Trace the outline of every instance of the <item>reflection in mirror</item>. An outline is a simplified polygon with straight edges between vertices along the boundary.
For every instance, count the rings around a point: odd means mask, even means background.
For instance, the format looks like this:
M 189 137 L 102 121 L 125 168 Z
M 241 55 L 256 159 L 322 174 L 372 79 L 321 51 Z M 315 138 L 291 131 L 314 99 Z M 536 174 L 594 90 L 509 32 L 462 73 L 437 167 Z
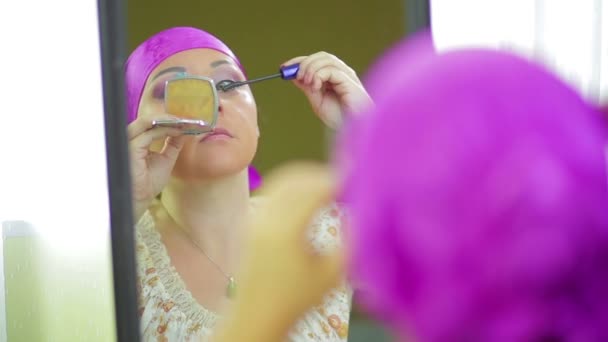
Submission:
M 278 1 L 240 3 L 238 8 L 229 2 L 210 3 L 190 0 L 169 8 L 159 0 L 132 0 L 130 39 L 133 50 L 125 69 L 127 92 L 134 209 L 135 207 L 141 329 L 144 339 L 173 341 L 208 337 L 245 284 L 241 284 L 237 271 L 241 263 L 244 241 L 244 225 L 260 200 L 250 195 L 254 188 L 249 167 L 253 161 L 263 172 L 291 158 L 326 159 L 324 136 L 325 128 L 337 129 L 346 108 L 359 106 L 367 100 L 357 75 L 385 48 L 402 36 L 404 0 L 359 3 L 345 10 L 343 2 L 309 1 L 299 9 L 299 16 L 284 16 L 276 10 L 284 5 Z M 188 74 L 207 77 L 218 83 L 224 80 L 243 82 L 251 75 L 265 75 L 282 64 L 301 63 L 304 69 L 294 88 L 287 82 L 275 82 L 253 87 L 245 86 L 218 94 L 216 127 L 214 131 L 196 136 L 185 136 L 178 130 L 152 127 L 154 122 L 165 119 L 165 114 L 193 113 L 205 106 L 203 101 L 168 108 L 156 91 L 154 77 L 164 70 L 182 70 Z M 348 334 L 353 342 L 357 339 L 357 315 L 351 315 L 351 287 L 345 283 L 334 290 L 322 304 L 310 311 L 292 331 L 292 341 L 304 338 L 344 340 Z M 343 213 L 339 206 L 331 205 L 319 212 L 311 227 L 310 240 L 319 251 L 340 244 Z M 348 77 L 336 82 L 346 87 L 337 87 L 318 75 L 322 71 L 309 66 L 325 65 L 329 59 Z M 354 103 L 340 102 L 337 88 L 348 88 Z M 320 7 L 328 20 L 312 25 L 310 20 L 318 15 Z M 257 14 L 263 13 L 274 20 L 261 23 Z M 259 310 L 273 298 L 262 298 Z M 229 48 L 225 42 L 238 49 L 238 56 Z M 283 258 L 279 251 L 275 258 Z M 324 50 L 332 53 L 316 53 Z
M 216 121 L 218 100 L 216 91 L 212 80 L 204 78 L 188 77 L 169 80 L 166 85 L 165 102 L 165 107 L 168 113 L 182 117 L 202 120 L 208 124 L 212 124 Z
M 159 1 L 146 2 L 134 0 L 128 3 L 138 10 L 129 11 L 131 53 L 125 68 L 130 142 L 133 194 L 135 213 L 141 329 L 143 340 L 176 340 L 208 338 L 246 284 L 241 284 L 238 272 L 245 244 L 245 224 L 262 199 L 256 196 L 251 163 L 264 172 L 288 160 L 300 158 L 327 159 L 325 135 L 327 131 L 338 129 L 347 110 L 368 103 L 369 99 L 355 70 L 362 73 L 375 56 L 404 34 L 403 0 L 390 0 L 379 4 L 371 2 L 345 10 L 343 4 L 314 1 L 304 7 L 305 15 L 291 18 L 288 23 L 260 23 L 252 13 L 275 13 L 284 5 L 278 1 L 238 5 L 191 1 L 169 8 Z M 265 75 L 276 74 L 281 66 L 312 65 L 311 70 L 301 70 L 300 80 L 262 82 L 217 92 L 217 116 L 213 132 L 187 137 L 177 130 L 150 127 L 154 120 L 166 120 L 168 115 L 207 120 L 211 102 L 200 96 L 203 86 L 169 73 L 174 72 L 208 78 L 217 84 L 223 81 L 241 82 Z M 351 325 L 352 288 L 342 281 L 317 308 L 311 308 L 291 332 L 291 340 L 312 339 L 346 341 Z M 341 207 L 331 202 L 317 213 L 310 228 L 309 241 L 317 251 L 329 250 L 341 243 L 343 214 Z M 312 28 L 309 19 L 318 15 L 318 8 L 324 8 L 327 18 L 340 18 Z M 335 76 L 331 82 L 321 74 L 332 70 Z M 337 88 L 346 89 L 348 97 L 336 93 Z M 270 297 L 259 302 L 271 303 Z M 238 24 L 226 25 L 227 20 Z

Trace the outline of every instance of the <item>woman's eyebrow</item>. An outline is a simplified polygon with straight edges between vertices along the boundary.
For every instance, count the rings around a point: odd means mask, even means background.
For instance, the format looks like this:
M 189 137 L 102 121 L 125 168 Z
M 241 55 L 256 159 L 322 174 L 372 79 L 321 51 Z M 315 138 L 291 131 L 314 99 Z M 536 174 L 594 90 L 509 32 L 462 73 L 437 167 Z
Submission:
M 171 72 L 184 72 L 187 70 L 183 67 L 171 67 L 158 72 L 153 78 L 153 80 L 164 74 Z
M 218 60 L 213 62 L 209 65 L 214 68 L 215 68 L 221 65 L 226 64 L 232 64 L 229 61 L 225 60 Z

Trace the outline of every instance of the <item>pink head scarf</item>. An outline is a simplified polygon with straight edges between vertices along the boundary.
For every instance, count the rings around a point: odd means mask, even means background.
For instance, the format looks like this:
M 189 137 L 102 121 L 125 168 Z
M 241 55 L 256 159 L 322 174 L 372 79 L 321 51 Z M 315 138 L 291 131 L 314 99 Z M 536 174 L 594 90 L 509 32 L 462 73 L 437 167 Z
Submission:
M 233 59 L 243 72 L 245 72 L 240 62 L 234 53 L 218 38 L 207 32 L 196 28 L 188 27 L 176 27 L 167 29 L 156 34 L 149 38 L 137 47 L 128 58 L 125 68 L 125 78 L 127 94 L 127 110 L 128 124 L 136 119 L 141 98 L 145 84 L 152 71 L 167 58 L 177 53 L 188 50 L 200 48 L 212 49 L 220 52 L 228 56 Z M 250 189 L 253 190 L 261 185 L 261 177 L 257 171 L 251 165 L 249 168 L 249 179 Z

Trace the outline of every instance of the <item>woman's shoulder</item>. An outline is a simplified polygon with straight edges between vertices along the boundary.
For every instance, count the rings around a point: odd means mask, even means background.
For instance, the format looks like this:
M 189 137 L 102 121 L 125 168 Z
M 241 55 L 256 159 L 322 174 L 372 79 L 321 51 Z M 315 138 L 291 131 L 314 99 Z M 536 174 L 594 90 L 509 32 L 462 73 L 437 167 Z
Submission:
M 311 222 L 310 239 L 316 250 L 323 252 L 329 251 L 341 245 L 343 237 L 342 234 L 342 230 L 344 215 L 343 209 L 336 203 L 332 203 L 323 207 L 316 213 Z
M 310 240 L 315 249 L 320 252 L 328 251 L 341 245 L 342 241 L 342 228 L 345 216 L 343 207 L 335 202 L 333 202 L 320 208 L 315 215 L 314 215 L 310 224 L 309 237 Z M 264 197 L 252 197 L 251 202 L 252 209 L 255 211 L 255 209 L 264 203 Z

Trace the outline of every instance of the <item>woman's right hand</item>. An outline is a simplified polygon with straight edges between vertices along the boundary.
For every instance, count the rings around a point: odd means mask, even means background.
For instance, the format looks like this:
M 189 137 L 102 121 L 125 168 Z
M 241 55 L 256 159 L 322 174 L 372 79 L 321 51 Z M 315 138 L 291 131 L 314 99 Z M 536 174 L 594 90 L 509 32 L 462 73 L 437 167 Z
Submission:
M 149 115 L 141 116 L 128 125 L 128 132 L 132 190 L 133 207 L 136 221 L 142 216 L 152 201 L 162 190 L 167 183 L 186 138 L 179 128 L 153 127 L 152 120 L 167 119 L 174 119 L 176 118 L 162 113 L 161 115 Z M 150 151 L 150 146 L 154 141 L 165 138 L 165 143 L 160 152 Z

